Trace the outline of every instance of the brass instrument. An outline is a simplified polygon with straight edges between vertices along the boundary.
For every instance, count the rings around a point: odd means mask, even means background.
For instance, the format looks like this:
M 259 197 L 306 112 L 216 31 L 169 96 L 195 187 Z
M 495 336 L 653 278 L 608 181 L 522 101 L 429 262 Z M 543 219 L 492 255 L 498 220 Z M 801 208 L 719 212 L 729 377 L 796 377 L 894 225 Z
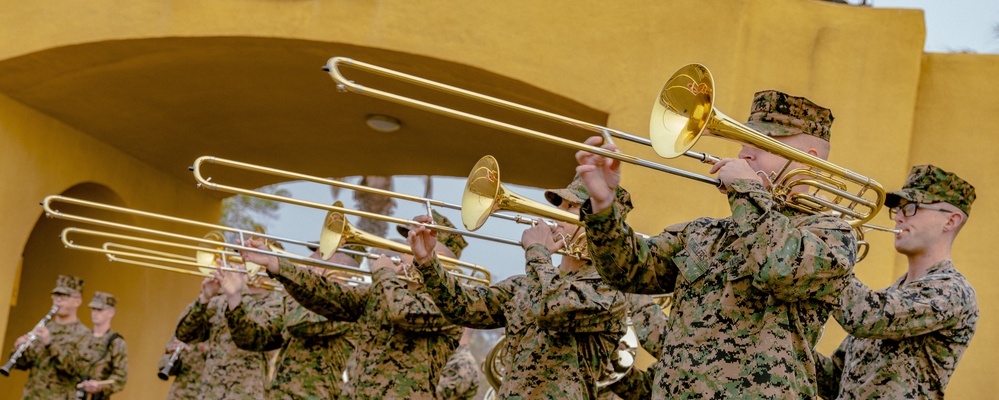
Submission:
M 266 240 L 308 246 L 309 242 L 296 240 L 214 224 L 207 223 L 67 197 L 61 196 L 48 196 L 42 201 L 46 216 L 170 239 L 175 242 L 105 232 L 70 228 L 63 233 L 77 232 L 119 240 L 133 241 L 158 246 L 164 246 L 195 251 L 197 255 L 193 260 L 187 256 L 178 255 L 163 257 L 152 250 L 140 252 L 123 252 L 119 250 L 109 251 L 103 247 L 82 246 L 64 238 L 64 242 L 70 249 L 98 252 L 117 257 L 112 261 L 122 261 L 122 257 L 137 258 L 154 261 L 194 266 L 198 268 L 211 268 L 211 264 L 216 258 L 224 270 L 229 262 L 242 262 L 237 251 L 250 251 L 287 259 L 295 263 L 309 265 L 350 274 L 367 272 L 355 267 L 346 266 L 283 251 L 264 250 L 226 242 L 220 233 L 210 234 L 206 237 L 196 237 L 61 212 L 53 207 L 54 203 L 70 204 L 127 215 L 184 224 L 213 231 L 231 232 L 237 235 L 242 243 L 254 237 Z M 340 251 L 352 254 L 361 254 L 370 258 L 376 258 L 380 256 L 340 248 Z M 199 271 L 198 275 L 205 275 L 211 271 Z
M 420 225 L 429 229 L 512 245 L 521 245 L 518 241 L 452 228 L 447 226 L 425 223 L 368 212 L 345 208 L 340 202 L 329 205 L 233 186 L 221 184 L 204 175 L 205 164 L 212 164 L 280 177 L 290 180 L 302 180 L 326 185 L 382 195 L 427 205 L 429 215 L 431 206 L 460 210 L 464 207 L 432 199 L 409 195 L 288 171 L 209 156 L 198 157 L 190 168 L 194 175 L 199 187 L 324 210 L 328 212 L 321 238 L 320 252 L 326 257 L 327 250 L 337 243 L 341 245 L 356 244 L 384 248 L 408 254 L 413 254 L 407 246 L 398 244 L 359 230 L 350 225 L 346 220 L 345 214 L 403 225 Z M 488 280 L 488 270 L 472 264 L 453 259 L 441 258 L 442 264 L 472 269 L 473 273 L 465 274 L 471 277 L 484 277 Z M 500 217 L 520 223 L 532 224 L 538 222 L 527 217 L 496 214 Z
M 727 116 L 714 108 L 714 85 L 712 74 L 702 64 L 691 64 L 681 68 L 668 79 L 654 103 L 650 123 L 650 136 L 653 148 L 661 157 L 672 158 L 685 154 L 706 130 L 712 135 L 749 145 L 787 159 L 782 169 L 771 175 L 771 190 L 776 200 L 791 208 L 811 214 L 836 213 L 854 227 L 861 226 L 874 217 L 884 204 L 885 192 L 881 184 L 871 179 L 804 152 L 751 129 Z M 792 169 L 792 162 L 798 162 L 806 167 Z M 856 190 L 846 190 L 855 185 Z
M 399 253 L 414 254 L 409 246 L 389 240 L 380 237 L 359 229 L 350 224 L 341 212 L 335 211 L 329 211 L 325 220 L 320 238 L 320 252 L 323 252 L 323 243 L 339 243 L 343 246 L 354 244 L 385 249 Z M 445 271 L 469 283 L 479 283 L 488 286 L 491 282 L 491 274 L 487 269 L 477 265 L 449 257 L 439 255 L 438 258 Z M 403 265 L 404 271 L 403 278 L 418 283 L 422 283 L 422 275 L 410 265 Z M 342 207 L 342 203 L 338 202 L 334 203 L 334 207 Z M 467 268 L 469 272 L 462 271 L 462 267 Z M 394 259 L 395 264 L 399 266 L 399 261 Z
M 704 65 L 692 64 L 682 68 L 672 75 L 655 101 L 650 122 L 650 140 L 612 129 L 559 115 L 343 57 L 332 57 L 325 66 L 340 91 L 349 91 L 535 139 L 576 150 L 583 151 L 718 186 L 717 179 L 658 164 L 629 155 L 608 150 L 450 108 L 360 85 L 344 77 L 339 68 L 344 66 L 498 107 L 526 113 L 532 116 L 573 126 L 608 138 L 612 136 L 653 147 L 660 156 L 671 158 L 683 155 L 707 163 L 717 162 L 717 157 L 689 150 L 703 131 L 708 128 L 715 135 L 757 147 L 790 160 L 776 176 L 771 189 L 776 199 L 789 207 L 813 214 L 832 212 L 844 219 L 853 227 L 861 226 L 873 218 L 883 205 L 885 196 L 884 188 L 875 181 L 781 143 L 731 120 L 713 108 L 713 79 Z M 808 168 L 789 169 L 791 161 L 803 164 Z M 812 188 L 814 192 L 801 194 L 797 187 Z M 852 186 L 857 186 L 856 190 L 846 190 Z
M 51 320 L 58 311 L 59 307 L 55 305 L 53 305 L 50 310 L 31 330 L 27 335 L 29 339 L 18 347 L 11 356 L 7 363 L 0 367 L 0 375 L 7 377 L 18 359 L 37 338 L 37 335 L 33 332 L 37 329 L 43 326 Z
M 569 223 L 577 226 L 577 230 L 570 236 L 563 234 L 560 238 L 564 245 L 563 254 L 582 259 L 587 259 L 585 234 L 582 230 L 583 225 L 578 216 L 552 206 L 528 199 L 513 192 L 502 185 L 498 161 L 493 157 L 488 155 L 481 158 L 472 169 L 466 182 L 462 198 L 462 220 L 465 227 L 470 230 L 475 230 L 481 227 L 490 216 L 501 210 L 524 213 Z

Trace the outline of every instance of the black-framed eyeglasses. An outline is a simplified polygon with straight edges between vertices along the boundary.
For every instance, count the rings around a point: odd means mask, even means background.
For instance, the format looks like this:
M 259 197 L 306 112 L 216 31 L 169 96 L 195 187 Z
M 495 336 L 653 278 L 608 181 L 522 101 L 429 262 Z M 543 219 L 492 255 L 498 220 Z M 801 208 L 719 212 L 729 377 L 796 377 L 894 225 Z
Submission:
M 936 207 L 927 206 L 920 203 L 906 203 L 906 204 L 889 208 L 889 215 L 891 219 L 894 219 L 897 213 L 901 210 L 903 216 L 907 217 L 911 217 L 915 215 L 918 209 L 922 209 L 945 212 L 953 212 L 947 209 Z

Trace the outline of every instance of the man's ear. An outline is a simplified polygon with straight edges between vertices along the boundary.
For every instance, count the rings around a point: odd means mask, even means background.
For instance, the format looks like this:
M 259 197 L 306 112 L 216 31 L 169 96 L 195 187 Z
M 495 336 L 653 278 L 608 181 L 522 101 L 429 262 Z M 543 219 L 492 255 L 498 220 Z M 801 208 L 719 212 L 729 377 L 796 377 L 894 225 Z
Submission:
M 944 231 L 947 232 L 953 231 L 959 228 L 965 220 L 967 218 L 960 212 L 951 212 L 949 217 L 944 226 Z

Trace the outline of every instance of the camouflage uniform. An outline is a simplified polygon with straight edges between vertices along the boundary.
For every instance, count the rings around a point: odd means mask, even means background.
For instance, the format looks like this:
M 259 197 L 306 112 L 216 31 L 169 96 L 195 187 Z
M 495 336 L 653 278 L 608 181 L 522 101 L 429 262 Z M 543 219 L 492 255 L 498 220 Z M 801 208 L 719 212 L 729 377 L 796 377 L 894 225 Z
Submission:
M 167 399 L 170 400 L 194 400 L 198 399 L 201 379 L 207 353 L 203 351 L 202 352 L 197 343 L 181 351 L 171 370 L 168 375 L 174 375 L 175 379 L 171 386 Z M 167 353 L 162 356 L 158 366 L 158 370 L 163 370 L 173 353 Z
M 462 330 L 443 318 L 431 299 L 424 293 L 411 293 L 393 271 L 382 269 L 373 273 L 371 285 L 350 286 L 306 271 L 282 259 L 280 263 L 280 272 L 276 277 L 290 294 L 306 308 L 334 321 L 356 321 L 356 347 L 347 364 L 348 381 L 340 398 L 358 398 L 433 399 L 440 372 L 456 346 Z
M 342 383 L 341 377 L 348 356 L 353 347 L 346 337 L 353 324 L 328 320 L 307 310 L 286 294 L 283 298 L 282 312 L 266 320 L 259 320 L 260 315 L 244 304 L 232 310 L 226 309 L 225 313 L 233 340 L 239 348 L 251 351 L 267 351 L 280 349 L 274 378 L 267 389 L 267 399 L 298 399 L 302 398 L 327 399 L 339 396 Z
M 239 349 L 233 341 L 226 321 L 225 312 L 227 305 L 225 296 L 219 295 L 212 298 L 207 305 L 202 305 L 198 299 L 188 306 L 178 322 L 176 337 L 186 343 L 207 342 L 209 346 L 200 386 L 199 399 L 232 399 L 263 398 L 265 384 L 267 380 L 267 355 L 262 352 L 252 352 Z M 261 319 L 269 319 L 281 311 L 281 297 L 275 292 L 270 291 L 261 293 L 245 293 L 242 297 L 242 303 L 261 315 Z
M 102 386 L 102 390 L 99 394 L 99 398 L 106 399 L 110 398 L 111 394 L 122 391 L 127 381 L 128 355 L 125 338 L 110 329 L 101 336 L 88 335 L 85 341 L 74 345 L 73 349 L 78 351 L 66 352 L 75 360 L 68 364 L 76 368 L 74 375 L 78 376 L 78 382 L 85 380 L 113 380 L 114 382 L 109 385 Z M 89 305 L 91 309 L 115 308 L 118 300 L 112 295 L 108 293 L 97 291 Z M 91 396 L 98 396 L 97 392 Z
M 76 386 L 79 382 L 80 360 L 77 356 L 77 346 L 91 335 L 91 330 L 79 321 L 63 325 L 51 320 L 45 326 L 51 334 L 51 343 L 47 346 L 36 338 L 16 362 L 13 368 L 30 371 L 23 391 L 22 400 L 76 399 Z M 83 279 L 69 275 L 58 275 L 57 286 L 51 293 L 69 295 L 82 293 Z
M 91 330 L 78 321 L 64 325 L 59 324 L 54 321 L 50 321 L 45 326 L 51 332 L 52 340 L 49 346 L 45 346 L 37 339 L 29 346 L 27 351 L 16 361 L 15 368 L 29 371 L 29 376 L 23 392 L 22 399 L 54 400 L 59 399 L 76 399 L 76 385 L 80 382 L 79 371 L 87 365 L 80 365 L 81 359 L 75 356 L 79 344 L 87 341 L 92 335 Z
M 955 269 L 952 259 L 944 259 L 927 268 L 925 276 L 905 284 L 905 274 L 886 289 L 874 291 L 855 278 L 843 293 L 840 310 L 832 314 L 849 335 L 830 358 L 822 357 L 820 368 L 820 389 L 824 397 L 845 399 L 888 398 L 944 398 L 944 391 L 955 368 L 974 334 L 979 314 L 975 291 L 965 277 Z M 895 207 L 901 198 L 918 203 L 948 202 L 968 214 L 975 195 L 973 187 L 954 175 L 929 165 L 915 167 L 902 190 L 888 194 L 886 206 Z
M 437 398 L 449 400 L 454 399 L 472 399 L 476 396 L 479 386 L 480 373 L 478 364 L 471 352 L 470 345 L 463 344 L 458 346 L 444 367 L 436 387 Z
M 552 264 L 548 250 L 540 243 L 527 248 L 527 275 L 514 276 L 489 287 L 467 287 L 443 270 L 436 256 L 428 264 L 415 266 L 422 272 L 426 291 L 431 294 L 443 313 L 456 324 L 478 329 L 506 328 L 508 368 L 498 394 L 500 398 L 544 398 L 587 399 L 596 397 L 596 383 L 624 332 L 625 296 L 604 283 L 591 265 L 572 273 L 564 274 Z
M 651 295 L 627 294 L 629 309 L 632 325 L 640 344 L 649 354 L 658 359 L 662 356 L 663 338 L 668 322 L 668 316 Z M 642 372 L 636 368 L 632 368 L 627 375 L 608 387 L 609 391 L 623 399 L 641 399 L 651 397 L 653 380 L 655 376 L 655 369 L 651 367 Z
M 840 292 L 847 286 L 856 255 L 856 241 L 850 226 L 842 219 L 821 215 L 808 215 L 789 209 L 783 209 L 762 184 L 753 180 L 735 179 L 727 190 L 732 216 L 725 219 L 704 218 L 667 227 L 662 234 L 645 240 L 624 223 L 620 202 L 596 215 L 587 201 L 581 212 L 589 240 L 589 253 L 602 277 L 623 291 L 642 293 L 673 293 L 673 305 L 663 343 L 663 355 L 657 364 L 654 399 L 694 396 L 721 398 L 807 398 L 817 396 L 813 348 L 832 309 L 837 305 Z M 810 101 L 767 90 L 756 94 L 750 119 L 755 127 L 774 137 L 803 133 L 826 139 L 832 114 Z

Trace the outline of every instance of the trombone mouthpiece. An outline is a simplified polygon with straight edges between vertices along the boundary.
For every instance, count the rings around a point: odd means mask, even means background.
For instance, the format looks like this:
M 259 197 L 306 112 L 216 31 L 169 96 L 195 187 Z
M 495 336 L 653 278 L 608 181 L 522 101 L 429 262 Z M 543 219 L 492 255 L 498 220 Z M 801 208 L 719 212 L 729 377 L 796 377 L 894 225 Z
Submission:
M 194 166 L 189 166 L 188 169 L 190 171 L 194 171 Z
M 327 66 L 325 65 L 322 67 L 323 71 L 328 72 L 330 71 L 330 68 Z

